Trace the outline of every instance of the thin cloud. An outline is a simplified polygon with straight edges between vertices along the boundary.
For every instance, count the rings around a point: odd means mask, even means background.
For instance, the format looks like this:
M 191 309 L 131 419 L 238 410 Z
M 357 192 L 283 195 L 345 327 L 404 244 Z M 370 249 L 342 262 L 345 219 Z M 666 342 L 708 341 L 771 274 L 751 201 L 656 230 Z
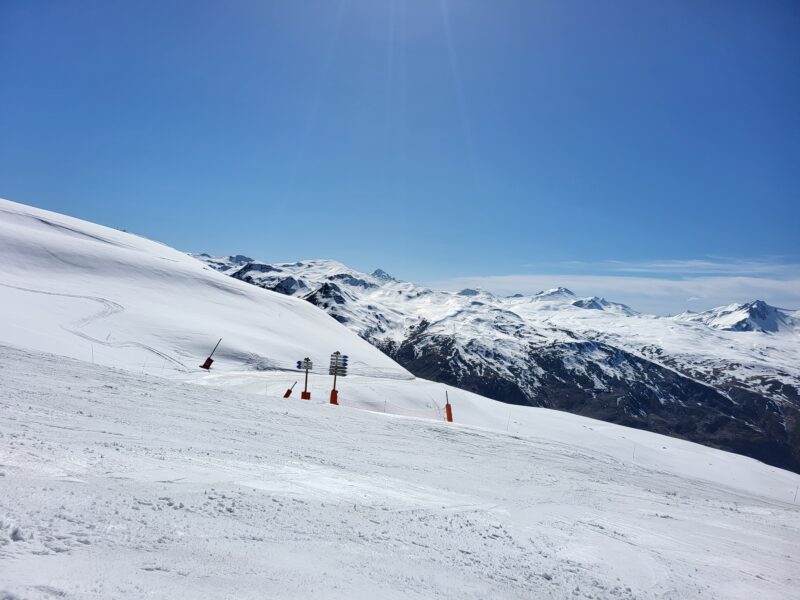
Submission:
M 608 260 L 591 262 L 581 261 L 568 261 L 525 265 L 526 268 L 531 268 L 561 271 L 576 271 L 602 273 L 621 273 L 684 276 L 722 275 L 759 276 L 770 275 L 779 279 L 800 277 L 800 263 L 784 257 L 771 257 L 767 259 L 737 259 L 722 257 L 707 257 L 702 259 L 634 261 Z
M 550 274 L 459 277 L 426 283 L 429 287 L 454 291 L 469 287 L 479 287 L 500 295 L 510 295 L 514 293 L 533 294 L 543 289 L 564 286 L 581 296 L 603 296 L 611 300 L 623 302 L 640 311 L 655 314 L 674 314 L 688 309 L 701 310 L 733 303 L 761 299 L 771 304 L 793 310 L 800 308 L 800 276 L 788 278 L 741 276 L 708 276 L 673 278 L 626 275 L 591 275 L 568 273 Z
M 703 275 L 730 274 L 751 275 L 757 274 L 768 275 L 795 275 L 800 274 L 800 264 L 758 260 L 743 260 L 722 259 L 718 260 L 668 260 L 644 262 L 634 262 L 608 261 L 612 269 L 618 272 L 686 274 Z

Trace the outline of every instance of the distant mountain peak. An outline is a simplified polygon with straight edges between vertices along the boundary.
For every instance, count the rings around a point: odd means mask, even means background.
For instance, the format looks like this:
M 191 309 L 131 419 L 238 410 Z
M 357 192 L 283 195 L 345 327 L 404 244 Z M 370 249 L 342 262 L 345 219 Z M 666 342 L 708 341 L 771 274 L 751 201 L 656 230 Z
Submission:
M 189 254 L 215 270 L 228 274 L 232 273 L 239 270 L 244 266 L 249 264 L 255 262 L 252 258 L 242 255 L 214 256 L 204 253 Z
M 392 276 L 383 270 L 378 268 L 373 271 L 371 275 L 376 278 L 385 281 L 396 281 L 396 279 Z
M 679 320 L 703 323 L 711 328 L 729 331 L 775 333 L 800 328 L 800 321 L 785 310 L 775 307 L 760 299 L 756 299 L 745 303 L 737 303 L 697 313 L 685 312 L 675 318 Z
M 604 310 L 605 300 L 596 296 L 592 296 L 594 297 L 580 299 L 573 301 L 571 305 L 581 308 L 597 310 Z
M 254 259 L 240 254 L 235 255 L 231 255 L 229 258 L 230 262 L 237 264 L 244 264 L 255 261 Z
M 575 298 L 576 296 L 572 291 L 564 287 L 560 286 L 559 287 L 541 291 L 534 295 L 534 298 L 542 300 L 565 298 Z
M 465 288 L 458 292 L 457 291 L 457 295 L 462 296 L 471 297 L 483 295 L 486 296 L 492 296 L 494 295 L 487 291 L 480 288 Z
M 790 325 L 792 320 L 787 313 L 776 307 L 770 305 L 762 300 L 757 299 L 741 305 L 740 311 L 746 314 L 746 318 L 741 320 L 734 324 L 734 329 L 750 331 L 775 332 L 783 329 L 783 326 Z
M 745 307 L 750 311 L 766 311 L 776 307 L 773 307 L 764 301 L 759 299 L 758 299 L 748 302 L 743 305 Z
M 615 302 L 611 302 L 602 297 L 594 296 L 575 300 L 571 304 L 576 307 L 593 310 L 607 311 L 616 313 L 627 316 L 632 316 L 638 313 L 625 304 Z

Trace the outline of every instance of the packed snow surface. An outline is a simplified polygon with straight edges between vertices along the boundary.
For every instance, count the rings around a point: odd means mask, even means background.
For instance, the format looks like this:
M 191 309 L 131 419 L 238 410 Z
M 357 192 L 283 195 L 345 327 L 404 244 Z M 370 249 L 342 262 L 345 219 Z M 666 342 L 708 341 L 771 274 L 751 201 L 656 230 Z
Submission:
M 177 382 L 30 351 L 0 348 L 0 598 L 476 598 L 626 598 L 793 598 L 800 583 L 800 508 L 791 501 L 800 477 L 732 454 L 545 409 L 513 409 L 507 431 L 389 415 L 282 397 L 275 393 L 250 394 Z M 376 398 L 397 401 L 402 382 L 373 385 Z M 712 467 L 729 485 L 691 476 L 700 465 Z
M 133 235 L 10 202 L 0 201 L 0 548 L 0 598 L 651 598 L 787 598 L 796 592 L 800 558 L 800 511 L 794 502 L 800 476 L 739 456 L 678 440 L 553 411 L 508 405 L 416 378 L 315 306 L 232 279 L 171 248 Z M 327 358 L 334 349 L 350 355 L 353 374 L 340 381 L 340 406 L 328 405 Z M 281 395 L 299 377 L 293 363 L 306 355 L 317 362 L 310 381 L 311 401 L 298 400 L 302 379 L 288 400 Z M 220 336 L 223 340 L 210 374 L 197 368 Z M 445 390 L 453 405 L 455 424 L 442 420 Z

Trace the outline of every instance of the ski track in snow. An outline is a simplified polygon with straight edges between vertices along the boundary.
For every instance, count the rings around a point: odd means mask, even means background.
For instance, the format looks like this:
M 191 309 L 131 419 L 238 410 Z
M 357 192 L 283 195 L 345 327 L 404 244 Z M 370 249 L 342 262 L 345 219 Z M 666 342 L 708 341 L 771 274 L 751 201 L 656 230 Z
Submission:
M 7 284 L 0 282 L 0 286 L 20 291 L 37 294 L 93 301 L 101 304 L 103 308 L 100 312 L 90 315 L 70 324 L 61 324 L 62 329 L 93 343 L 110 348 L 141 348 L 171 363 L 184 372 L 189 370 L 185 364 L 169 355 L 143 343 L 133 341 L 113 342 L 96 338 L 89 335 L 81 330 L 91 324 L 125 310 L 122 305 L 101 297 L 71 294 L 40 290 Z
M 800 506 L 646 468 L 582 447 L 518 433 L 506 433 L 237 392 L 143 376 L 65 358 L 0 346 L 0 597 L 7 598 L 469 598 L 704 598 L 791 598 L 800 583 Z

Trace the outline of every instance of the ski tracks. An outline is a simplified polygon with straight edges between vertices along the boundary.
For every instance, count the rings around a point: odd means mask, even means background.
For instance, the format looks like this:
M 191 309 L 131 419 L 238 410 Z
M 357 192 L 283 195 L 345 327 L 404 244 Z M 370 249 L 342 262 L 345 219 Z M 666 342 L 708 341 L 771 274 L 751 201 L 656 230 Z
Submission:
M 0 283 L 0 286 L 25 292 L 51 296 L 93 301 L 102 305 L 102 310 L 72 323 L 61 324 L 61 328 L 92 343 L 111 348 L 140 348 L 170 362 L 184 372 L 189 370 L 185 364 L 171 356 L 149 345 L 133 341 L 114 342 L 93 337 L 81 330 L 96 322 L 108 318 L 125 310 L 125 306 L 102 297 L 54 292 L 34 289 L 4 283 Z

